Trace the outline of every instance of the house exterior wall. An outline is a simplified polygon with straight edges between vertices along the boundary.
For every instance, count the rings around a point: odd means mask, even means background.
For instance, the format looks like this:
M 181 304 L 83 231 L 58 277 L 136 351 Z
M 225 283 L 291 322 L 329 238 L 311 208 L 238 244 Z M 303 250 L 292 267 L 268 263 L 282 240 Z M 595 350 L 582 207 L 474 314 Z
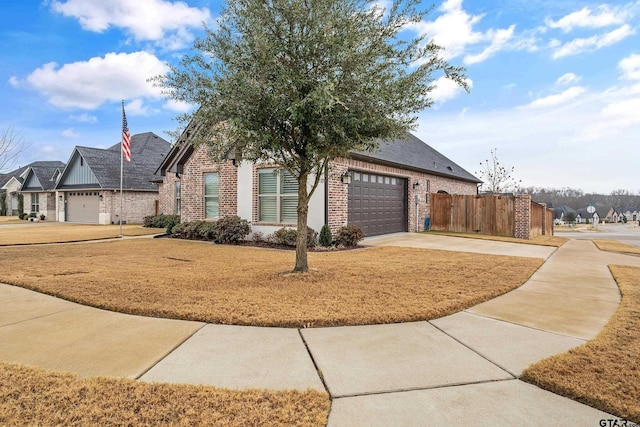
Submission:
M 4 187 L 6 191 L 7 197 L 7 204 L 8 210 L 7 212 L 9 216 L 13 216 L 18 215 L 18 195 L 21 184 L 20 182 L 12 178 Z M 27 211 L 25 203 L 25 212 Z
M 308 226 L 319 231 L 325 223 L 325 201 L 328 189 L 328 224 L 333 234 L 348 222 L 348 184 L 341 183 L 341 176 L 347 171 L 358 171 L 376 173 L 408 179 L 408 222 L 407 227 L 408 231 L 424 230 L 424 219 L 430 216 L 430 207 L 428 193 L 435 193 L 441 190 L 453 194 L 477 194 L 477 187 L 475 183 L 395 167 L 380 165 L 353 159 L 336 159 L 329 164 L 328 177 L 323 177 L 309 203 Z M 204 174 L 208 172 L 219 172 L 219 198 L 220 216 L 237 215 L 250 221 L 253 232 L 260 232 L 267 235 L 284 226 L 295 228 L 296 224 L 267 223 L 258 221 L 258 172 L 260 168 L 277 167 L 272 164 L 255 164 L 244 160 L 234 167 L 231 161 L 221 164 L 215 163 L 209 158 L 206 148 L 198 147 L 184 165 L 184 173 L 180 174 L 181 188 L 181 221 L 185 222 L 204 219 Z M 175 174 L 167 173 L 160 185 L 159 204 L 159 212 L 167 214 L 175 214 L 175 183 L 178 179 Z M 414 190 L 413 186 L 415 182 L 420 183 Z M 308 185 L 312 186 L 312 176 Z M 416 205 L 416 196 L 420 197 Z
M 22 192 L 23 196 L 24 204 L 24 212 L 31 214 L 31 194 L 38 194 L 38 201 L 39 209 L 36 213 L 38 218 L 42 215 L 44 215 L 48 221 L 49 220 L 54 221 L 56 218 L 56 209 L 55 192 Z M 16 199 L 17 201 L 17 194 Z
M 330 163 L 329 172 L 329 227 L 334 235 L 339 228 L 348 224 L 348 185 L 341 182 L 341 176 L 348 171 L 370 172 L 402 178 L 406 178 L 408 182 L 408 220 L 407 229 L 411 232 L 424 230 L 425 218 L 430 217 L 430 205 L 428 193 L 436 193 L 441 190 L 451 194 L 477 194 L 477 187 L 475 183 L 390 166 L 380 165 L 359 160 L 349 159 L 337 159 Z M 420 183 L 415 189 L 413 183 Z M 420 198 L 416 204 L 416 196 Z
M 238 171 L 231 161 L 220 163 L 214 162 L 209 156 L 205 147 L 201 146 L 194 151 L 184 166 L 184 172 L 181 176 L 181 221 L 186 222 L 205 219 L 204 198 L 204 173 L 219 172 L 219 216 L 222 217 L 237 214 L 238 192 Z M 168 190 L 163 182 L 162 191 L 166 193 L 163 198 L 168 197 L 172 194 L 175 201 L 175 185 L 170 185 Z
M 149 191 L 125 191 L 122 198 L 123 204 L 122 221 L 131 224 L 142 224 L 145 216 L 155 215 L 158 193 Z M 120 219 L 120 203 L 121 199 L 119 191 L 114 191 L 104 190 L 102 191 L 96 191 L 102 198 L 99 203 L 98 214 L 98 224 L 105 225 L 119 223 Z M 57 195 L 63 197 L 61 201 L 56 202 L 55 194 L 51 193 L 53 206 L 52 214 L 54 213 L 57 205 L 57 220 L 60 222 L 66 222 L 66 192 L 58 190 Z M 50 219 L 54 219 L 53 215 Z

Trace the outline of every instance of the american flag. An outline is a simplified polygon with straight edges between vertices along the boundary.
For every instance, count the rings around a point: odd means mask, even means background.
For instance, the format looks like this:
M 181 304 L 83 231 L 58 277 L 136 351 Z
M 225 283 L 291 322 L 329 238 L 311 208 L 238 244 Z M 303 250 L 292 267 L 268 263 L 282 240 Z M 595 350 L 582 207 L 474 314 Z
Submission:
M 130 162 L 131 158 L 131 151 L 130 147 L 131 143 L 131 139 L 124 107 L 124 101 L 122 104 L 122 154 L 127 162 Z

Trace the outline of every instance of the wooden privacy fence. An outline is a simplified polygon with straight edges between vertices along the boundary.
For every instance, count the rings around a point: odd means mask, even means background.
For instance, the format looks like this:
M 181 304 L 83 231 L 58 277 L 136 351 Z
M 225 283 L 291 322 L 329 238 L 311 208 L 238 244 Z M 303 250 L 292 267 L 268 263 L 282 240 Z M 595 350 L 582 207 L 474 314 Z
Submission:
M 493 235 L 529 239 L 542 235 L 553 235 L 553 211 L 542 204 L 532 202 L 529 195 L 514 196 L 506 195 L 466 195 L 432 194 L 430 210 L 432 230 Z

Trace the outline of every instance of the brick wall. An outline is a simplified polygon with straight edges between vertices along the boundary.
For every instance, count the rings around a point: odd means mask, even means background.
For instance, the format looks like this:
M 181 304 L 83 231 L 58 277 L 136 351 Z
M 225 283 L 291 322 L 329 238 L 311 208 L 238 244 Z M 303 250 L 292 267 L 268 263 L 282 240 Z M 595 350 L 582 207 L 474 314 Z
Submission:
M 477 187 L 475 183 L 388 166 L 380 165 L 352 159 L 337 159 L 330 163 L 329 174 L 329 226 L 332 233 L 336 233 L 339 228 L 347 224 L 348 216 L 347 212 L 348 202 L 348 185 L 341 183 L 341 176 L 347 171 L 353 171 L 370 172 L 407 179 L 408 189 L 408 220 L 407 229 L 411 232 L 416 232 L 416 215 L 418 216 L 417 231 L 424 231 L 424 219 L 430 216 L 430 205 L 427 193 L 435 193 L 441 190 L 451 194 L 477 194 Z M 420 195 L 420 201 L 417 205 L 416 211 L 415 195 Z M 414 190 L 413 186 L 415 182 L 420 183 Z
M 125 191 L 122 198 L 123 202 L 122 220 L 128 224 L 142 224 L 145 216 L 155 215 L 156 202 L 158 199 L 158 193 L 154 192 L 141 192 Z M 120 203 L 121 199 L 119 191 L 115 192 L 111 191 L 101 191 L 103 198 L 100 203 L 100 208 L 99 212 L 110 214 L 110 221 L 114 224 L 119 223 L 120 219 Z
M 175 182 L 180 181 L 180 179 L 176 177 L 175 173 L 167 173 L 167 175 L 163 177 L 163 182 L 159 186 L 159 194 L 158 198 L 159 202 L 159 213 L 166 214 L 176 214 L 176 199 Z
M 211 159 L 205 146 L 199 146 L 192 154 L 184 167 L 184 172 L 181 176 L 181 221 L 186 222 L 205 219 L 204 196 L 204 173 L 219 172 L 219 217 L 237 214 L 237 170 L 231 161 L 216 163 Z M 166 190 L 162 184 L 163 200 L 175 196 L 175 189 L 173 185 L 166 186 L 172 189 Z
M 524 239 L 531 239 L 531 195 L 521 195 L 515 197 L 515 238 Z

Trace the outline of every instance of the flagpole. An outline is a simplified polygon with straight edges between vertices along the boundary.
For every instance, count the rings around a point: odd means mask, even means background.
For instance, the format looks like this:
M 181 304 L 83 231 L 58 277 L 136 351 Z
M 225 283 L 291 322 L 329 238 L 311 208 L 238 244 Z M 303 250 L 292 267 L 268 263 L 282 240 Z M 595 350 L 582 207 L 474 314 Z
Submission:
M 123 203 L 123 169 L 124 149 L 123 144 L 124 146 L 124 134 L 125 133 L 121 132 L 121 145 L 120 150 L 121 154 L 120 184 L 120 213 L 119 217 L 120 237 L 123 237 L 122 225 Z M 124 100 L 122 100 L 122 110 L 124 115 Z

